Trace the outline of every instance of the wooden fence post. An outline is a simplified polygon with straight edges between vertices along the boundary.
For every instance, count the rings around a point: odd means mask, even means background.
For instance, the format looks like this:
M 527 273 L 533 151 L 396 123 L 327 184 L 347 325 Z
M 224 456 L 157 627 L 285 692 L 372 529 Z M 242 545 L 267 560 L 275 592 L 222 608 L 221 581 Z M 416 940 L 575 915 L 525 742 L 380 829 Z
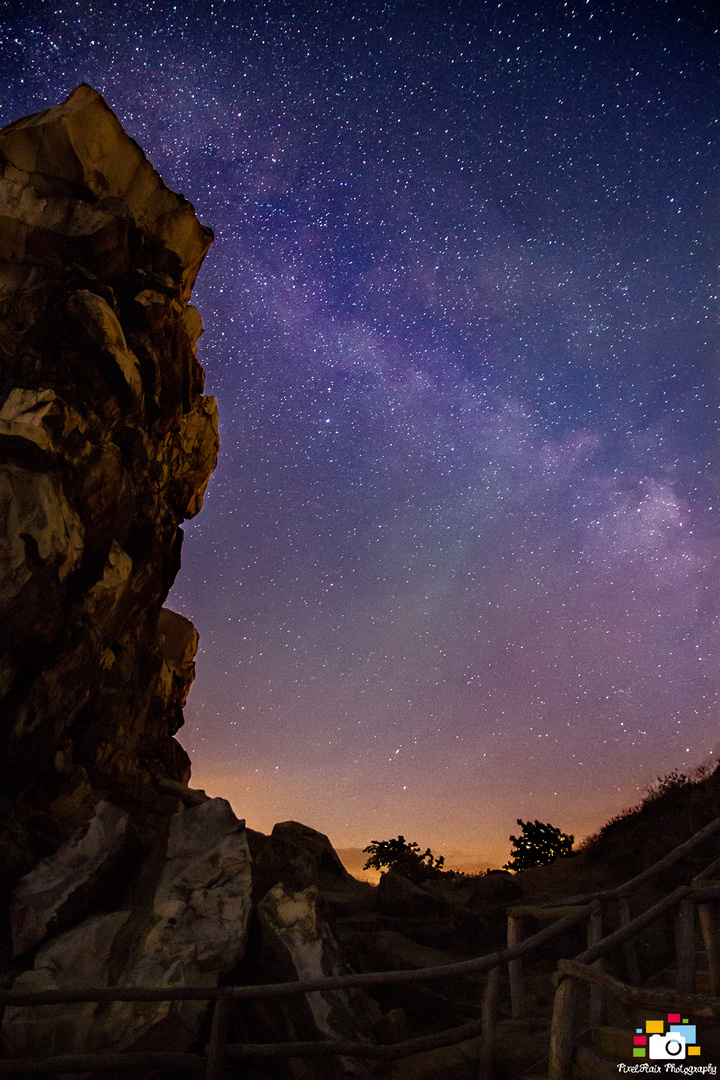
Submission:
M 215 1002 L 208 1051 L 207 1063 L 205 1076 L 207 1080 L 221 1080 L 225 1071 L 225 1050 L 231 1004 L 230 999 L 226 997 L 218 997 Z
M 500 966 L 488 971 L 482 1002 L 481 1016 L 482 1024 L 482 1039 L 478 1075 L 479 1080 L 493 1080 L 494 1074 L 494 1047 L 496 1011 L 499 989 Z
M 718 935 L 716 902 L 698 904 L 698 914 L 704 942 L 708 965 L 710 986 L 710 991 L 713 995 L 717 995 L 720 987 L 720 942 Z
M 570 1080 L 574 1051 L 574 1024 L 577 998 L 579 987 L 576 979 L 564 978 L 556 991 L 552 1021 L 548 1070 L 548 1080 Z
M 678 990 L 682 993 L 692 993 L 695 988 L 696 949 L 695 944 L 695 901 L 691 898 L 682 899 L 677 917 L 677 963 L 678 971 L 677 980 Z
M 590 986 L 589 1023 L 591 1027 L 599 1026 L 602 1022 L 604 997 L 602 988 L 598 986 Z M 602 927 L 602 906 L 598 908 L 590 914 L 587 925 L 587 944 L 589 948 L 599 943 L 602 939 L 603 934 Z M 601 971 L 604 966 L 602 958 L 592 965 Z
M 635 939 L 631 939 L 623 944 L 623 947 L 628 983 L 637 986 L 641 985 L 642 980 L 638 963 Z M 620 923 L 621 927 L 627 926 L 631 922 L 629 907 L 629 903 L 626 897 L 622 897 L 619 901 L 619 909 Z
M 525 1006 L 523 980 L 522 958 L 520 957 L 508 962 L 508 970 L 511 1000 L 511 1011 L 513 1019 L 519 1019 L 525 1017 Z M 508 915 L 507 946 L 511 948 L 519 944 L 522 940 L 524 927 L 523 918 L 514 916 L 509 911 Z

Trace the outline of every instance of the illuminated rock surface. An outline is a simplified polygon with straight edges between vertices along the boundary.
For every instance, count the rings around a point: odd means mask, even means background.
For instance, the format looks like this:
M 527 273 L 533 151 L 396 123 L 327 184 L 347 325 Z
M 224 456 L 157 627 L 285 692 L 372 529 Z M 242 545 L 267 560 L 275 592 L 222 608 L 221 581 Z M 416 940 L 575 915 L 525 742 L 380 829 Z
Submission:
M 16 979 L 15 988 L 53 989 L 87 985 L 117 985 L 150 987 L 215 986 L 219 976 L 234 968 L 244 953 L 250 902 L 251 867 L 244 822 L 238 821 L 227 802 L 214 798 L 192 808 L 180 810 L 169 820 L 167 833 L 146 858 L 136 881 L 119 902 L 119 910 L 91 916 L 38 950 L 33 968 Z M 6 1050 L 13 1055 L 43 1056 L 74 1052 L 136 1049 L 171 1050 L 189 1049 L 197 1037 L 206 1008 L 205 1001 L 184 1001 L 47 1007 L 41 1010 L 19 1007 L 6 1010 L 2 1026 Z
M 182 520 L 197 513 L 218 452 L 215 400 L 203 395 L 203 374 L 194 353 L 202 322 L 187 298 L 212 237 L 186 200 L 170 191 L 94 89 L 83 84 L 63 104 L 10 125 L 0 133 L 0 685 L 1 790 L 12 799 L 12 826 L 3 830 L 6 882 L 89 818 L 94 804 L 104 797 L 132 812 L 161 813 L 158 777 L 187 783 L 190 761 L 174 738 L 192 677 L 197 636 L 187 620 L 161 608 L 179 566 Z

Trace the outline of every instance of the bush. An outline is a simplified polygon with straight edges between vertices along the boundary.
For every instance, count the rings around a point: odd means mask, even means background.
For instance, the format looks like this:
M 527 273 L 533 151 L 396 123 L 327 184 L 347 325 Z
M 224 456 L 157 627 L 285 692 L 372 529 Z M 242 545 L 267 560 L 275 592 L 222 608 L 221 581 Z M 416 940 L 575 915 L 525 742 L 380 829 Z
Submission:
M 664 776 L 658 777 L 644 791 L 642 799 L 634 805 L 626 808 L 603 825 L 599 831 L 585 838 L 579 846 L 579 851 L 589 850 L 595 847 L 609 835 L 615 832 L 619 826 L 624 827 L 646 814 L 655 810 L 658 804 L 674 798 L 680 793 L 702 792 L 704 783 L 718 768 L 713 761 L 697 767 L 688 775 L 677 770 L 673 770 Z
M 505 864 L 504 869 L 518 872 L 537 866 L 548 864 L 558 857 L 565 857 L 572 854 L 574 836 L 565 834 L 559 829 L 539 821 L 527 822 L 517 819 L 517 823 L 522 827 L 522 835 L 518 837 L 510 835 L 510 839 L 515 845 L 509 862 Z
M 423 854 L 416 843 L 406 841 L 403 835 L 387 841 L 373 841 L 363 850 L 370 855 L 363 869 L 389 870 L 402 875 L 415 882 L 419 882 L 440 876 L 444 862 L 444 856 L 434 857 L 429 847 Z

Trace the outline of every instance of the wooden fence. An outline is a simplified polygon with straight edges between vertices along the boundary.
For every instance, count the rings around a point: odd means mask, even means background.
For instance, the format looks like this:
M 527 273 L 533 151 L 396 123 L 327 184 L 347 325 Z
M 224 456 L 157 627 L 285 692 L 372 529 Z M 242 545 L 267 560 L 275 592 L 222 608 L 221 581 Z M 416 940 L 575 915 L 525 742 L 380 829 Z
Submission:
M 620 927 L 630 926 L 631 921 L 628 897 L 639 888 L 663 873 L 707 839 L 720 831 L 720 819 L 716 819 L 650 867 L 618 888 L 564 897 L 551 906 L 539 904 L 521 904 L 509 908 L 507 943 L 510 948 L 522 941 L 526 921 L 529 917 L 543 921 L 552 921 L 563 917 L 578 906 L 596 902 L 598 906 L 593 912 L 587 923 L 587 943 L 589 948 L 603 940 L 603 908 L 612 902 L 618 905 Z M 517 1019 L 525 1016 L 522 962 L 519 958 L 510 963 L 509 970 L 512 1016 Z M 718 963 L 717 949 L 711 945 L 714 904 L 708 904 L 700 913 L 701 922 L 707 922 L 705 937 L 711 978 L 715 978 L 714 988 L 717 993 Z M 641 980 L 633 934 L 623 938 L 626 969 L 629 983 L 638 986 Z M 720 858 L 711 863 L 694 882 L 699 885 L 705 879 L 720 873 Z M 600 997 L 595 992 L 591 996 L 591 1023 L 597 1022 Z M 685 981 L 693 975 L 683 974 Z
M 601 940 L 602 901 L 621 898 L 682 857 L 720 829 L 718 818 L 645 872 L 616 890 L 568 898 L 553 908 L 511 909 L 509 922 L 540 910 L 552 922 L 525 940 L 511 940 L 514 931 L 508 931 L 508 948 L 484 956 L 448 965 L 411 970 L 344 975 L 256 986 L 156 988 L 138 987 L 71 988 L 52 990 L 0 990 L 0 1006 L 33 1006 L 96 1002 L 205 1000 L 214 1003 L 210 1038 L 205 1055 L 186 1053 L 98 1053 L 0 1061 L 0 1077 L 36 1076 L 88 1071 L 94 1073 L 165 1069 L 179 1075 L 202 1074 L 206 1080 L 221 1080 L 230 1063 L 250 1059 L 329 1056 L 340 1056 L 389 1061 L 482 1036 L 479 1080 L 492 1080 L 494 1035 L 500 968 L 507 963 L 512 987 L 516 986 L 522 957 L 571 928 L 583 923 L 588 926 L 588 949 L 573 961 L 561 961 L 552 1035 L 551 1080 L 567 1080 L 567 1044 L 575 1013 L 576 990 L 567 989 L 583 978 L 592 983 L 597 998 L 617 983 L 590 965 L 598 962 L 610 949 L 630 941 L 646 925 L 680 905 L 682 930 L 677 940 L 690 943 L 688 905 L 692 905 L 694 938 L 694 909 L 697 904 L 709 959 L 717 987 L 718 957 L 714 918 L 720 886 L 707 888 L 683 886 L 647 912 L 622 926 L 614 933 Z M 311 992 L 431 982 L 487 972 L 479 1019 L 449 1030 L 392 1044 L 334 1040 L 270 1044 L 227 1043 L 231 1006 L 242 1001 L 298 996 Z M 719 859 L 692 882 L 696 886 L 720 870 Z M 682 954 L 679 960 L 685 987 L 692 967 Z M 701 1001 L 696 994 L 681 1000 Z
M 645 1008 L 660 1012 L 678 1012 L 695 1016 L 720 1019 L 720 999 L 717 995 L 718 979 L 717 955 L 718 945 L 715 915 L 720 894 L 720 884 L 709 887 L 682 886 L 624 926 L 591 946 L 573 960 L 561 959 L 552 981 L 557 986 L 552 1021 L 548 1080 L 567 1080 L 571 1077 L 575 1038 L 575 1019 L 580 983 L 584 981 L 591 986 L 591 1008 L 590 1027 L 601 1021 L 604 999 L 608 994 L 623 1005 L 633 1008 Z M 678 968 L 678 987 L 658 989 L 630 986 L 608 975 L 597 966 L 612 949 L 628 942 L 646 927 L 673 910 L 678 912 L 677 952 Z M 711 988 L 710 995 L 692 994 L 695 971 L 695 911 L 697 907 L 709 967 Z M 706 870 L 719 869 L 717 862 Z

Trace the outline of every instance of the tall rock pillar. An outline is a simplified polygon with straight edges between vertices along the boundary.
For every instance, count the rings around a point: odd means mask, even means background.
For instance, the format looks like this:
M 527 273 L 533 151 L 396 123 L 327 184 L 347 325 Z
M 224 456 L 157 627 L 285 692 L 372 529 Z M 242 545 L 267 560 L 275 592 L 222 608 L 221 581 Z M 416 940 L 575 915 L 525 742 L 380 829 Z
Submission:
M 192 677 L 197 636 L 191 623 L 162 606 L 180 564 L 181 521 L 198 513 L 219 450 L 215 399 L 203 395 L 204 376 L 194 349 L 202 327 L 198 312 L 188 302 L 195 277 L 213 238 L 185 199 L 169 190 L 96 90 L 82 84 L 60 105 L 11 124 L 0 132 L 0 793 L 0 856 L 9 877 L 25 872 L 30 847 L 58 844 L 64 832 L 88 818 L 101 798 L 140 813 L 160 799 L 158 780 L 188 782 L 190 760 L 173 736 L 182 723 L 182 709 Z

